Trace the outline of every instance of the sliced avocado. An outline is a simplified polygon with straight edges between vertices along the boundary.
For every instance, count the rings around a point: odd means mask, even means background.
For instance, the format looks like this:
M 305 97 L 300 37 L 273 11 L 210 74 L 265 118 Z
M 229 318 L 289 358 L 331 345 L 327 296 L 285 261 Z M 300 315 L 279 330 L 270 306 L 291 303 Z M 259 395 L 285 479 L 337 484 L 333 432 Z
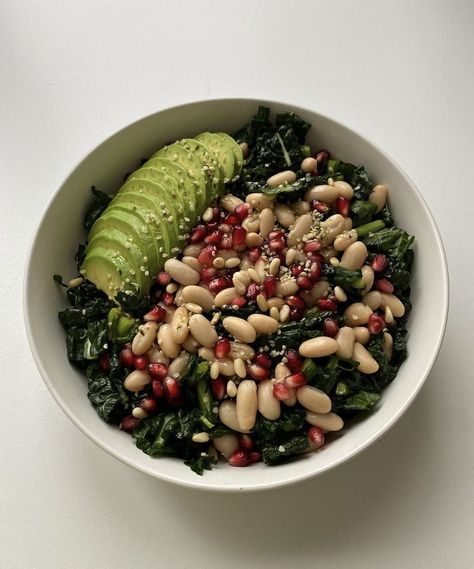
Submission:
M 226 133 L 218 132 L 217 135 L 227 142 L 234 156 L 234 163 L 235 169 L 232 178 L 235 178 L 236 176 L 240 176 L 243 165 L 244 160 L 242 150 L 240 146 L 235 139 Z
M 173 256 L 172 249 L 176 247 L 177 243 L 184 243 L 185 239 L 183 235 L 181 240 L 176 233 L 174 225 L 169 222 L 169 214 L 167 210 L 164 214 L 162 209 L 158 208 L 155 201 L 143 193 L 130 191 L 125 193 L 118 193 L 112 201 L 108 208 L 118 206 L 128 209 L 138 215 L 145 221 L 146 225 L 152 233 L 158 249 L 157 268 L 163 265 L 167 258 Z
M 89 253 L 93 254 L 97 250 L 110 250 L 126 261 L 130 268 L 130 276 L 125 278 L 126 284 L 136 282 L 140 291 L 146 294 L 151 284 L 151 280 L 155 273 L 154 263 L 151 263 L 147 256 L 144 256 L 140 248 L 127 240 L 127 235 L 116 229 L 112 228 L 108 228 L 96 234 L 94 238 L 88 243 L 86 251 L 86 258 Z
M 132 174 L 128 180 L 140 178 L 147 179 L 159 184 L 166 189 L 172 202 L 186 229 L 190 229 L 195 223 L 197 217 L 195 203 L 195 199 L 188 196 L 179 184 L 176 178 L 165 170 L 154 166 L 144 166 Z
M 235 169 L 235 163 L 233 151 L 229 144 L 222 138 L 218 135 L 209 132 L 205 132 L 195 137 L 195 139 L 209 147 L 217 157 L 225 176 L 225 182 L 229 181 L 233 178 Z
M 173 174 L 173 169 L 172 164 L 182 169 L 180 170 L 176 168 L 180 180 L 185 184 L 187 179 L 191 181 L 194 198 L 193 199 L 196 203 L 196 211 L 197 215 L 202 215 L 210 200 L 210 186 L 202 168 L 203 166 L 199 158 L 179 145 L 173 144 L 161 149 L 156 153 L 152 157 L 144 166 L 152 166 L 165 167 Z M 159 162 L 164 159 L 168 162 Z
M 184 217 L 183 213 L 179 213 L 178 208 L 166 190 L 162 185 L 147 179 L 136 177 L 126 182 L 119 190 L 117 197 L 126 195 L 130 193 L 143 195 L 154 201 L 157 213 L 167 220 L 169 226 L 173 227 L 176 237 L 185 231 L 179 227 L 181 222 Z
M 86 279 L 91 282 L 110 297 L 115 297 L 119 291 L 129 291 L 136 294 L 140 289 L 135 275 L 127 260 L 123 258 L 120 254 L 109 249 L 105 249 L 100 247 L 97 247 L 87 253 L 81 268 Z
M 109 206 L 99 219 L 110 215 L 111 214 L 120 216 L 130 220 L 130 226 L 134 227 L 139 235 L 148 256 L 156 259 L 157 267 L 157 271 L 161 270 L 166 259 L 162 259 L 162 252 L 165 248 L 169 252 L 171 248 L 166 232 L 164 233 L 162 229 L 161 222 L 157 223 L 149 216 L 142 214 L 141 208 L 136 205 L 125 200 L 120 203 L 116 203 Z
M 132 213 L 127 211 L 114 209 L 107 209 L 96 221 L 89 232 L 88 239 L 89 243 L 99 233 L 104 230 L 108 230 L 117 229 L 123 233 L 128 241 L 138 246 L 142 252 L 143 256 L 146 256 L 153 260 L 156 256 L 153 240 L 149 240 L 144 242 L 141 238 L 143 227 L 138 218 Z
M 200 159 L 211 189 L 211 198 L 207 205 L 223 192 L 225 176 L 218 159 L 214 152 L 206 145 L 195 139 L 182 139 L 176 143 L 183 147 L 194 154 Z

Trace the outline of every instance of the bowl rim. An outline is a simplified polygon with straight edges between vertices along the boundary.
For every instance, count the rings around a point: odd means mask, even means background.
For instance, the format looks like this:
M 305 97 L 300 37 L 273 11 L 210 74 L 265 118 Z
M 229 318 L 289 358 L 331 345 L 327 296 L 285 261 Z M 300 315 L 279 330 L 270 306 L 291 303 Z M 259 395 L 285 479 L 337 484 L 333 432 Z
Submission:
M 450 286 L 446 253 L 437 224 L 431 211 L 423 196 L 411 179 L 394 159 L 369 138 L 350 126 L 335 119 L 330 115 L 303 106 L 274 99 L 247 97 L 213 97 L 202 99 L 194 99 L 160 109 L 137 119 L 114 132 L 85 153 L 70 169 L 60 185 L 53 193 L 42 211 L 41 216 L 30 242 L 23 279 L 23 316 L 28 342 L 37 368 L 46 386 L 58 405 L 75 426 L 99 447 L 115 458 L 137 470 L 158 479 L 186 487 L 211 492 L 254 492 L 288 486 L 316 477 L 342 464 L 368 448 L 391 429 L 413 402 L 423 386 L 437 358 L 445 335 L 449 308 Z M 170 475 L 161 473 L 136 463 L 131 459 L 117 452 L 104 442 L 76 416 L 62 400 L 47 372 L 30 326 L 31 316 L 30 312 L 28 286 L 31 279 L 31 259 L 36 242 L 45 222 L 45 218 L 57 196 L 67 184 L 70 178 L 81 164 L 102 146 L 127 129 L 158 114 L 180 108 L 212 102 L 225 102 L 229 103 L 242 101 L 273 106 L 288 106 L 298 113 L 309 113 L 349 130 L 377 150 L 398 172 L 417 197 L 433 233 L 441 262 L 439 274 L 442 287 L 441 325 L 438 336 L 433 344 L 434 349 L 423 373 L 405 401 L 389 420 L 367 439 L 343 454 L 337 459 L 313 472 L 292 475 L 290 478 L 268 482 L 241 485 L 201 485 L 200 478 L 195 481 L 176 479 Z

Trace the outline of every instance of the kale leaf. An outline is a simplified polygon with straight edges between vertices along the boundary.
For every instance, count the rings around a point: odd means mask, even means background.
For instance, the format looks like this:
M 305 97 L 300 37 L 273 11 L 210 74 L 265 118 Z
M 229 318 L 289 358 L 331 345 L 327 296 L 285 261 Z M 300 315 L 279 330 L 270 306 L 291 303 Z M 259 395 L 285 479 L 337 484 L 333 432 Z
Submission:
M 262 457 L 265 464 L 270 465 L 278 464 L 285 459 L 293 455 L 298 454 L 309 447 L 308 439 L 306 435 L 298 435 L 286 440 L 281 444 L 266 445 L 262 450 Z
M 396 259 L 399 259 L 403 257 L 414 242 L 414 238 L 401 228 L 389 227 L 364 237 L 364 242 L 369 250 L 378 253 L 385 253 Z
M 354 200 L 351 205 L 351 216 L 353 220 L 354 227 L 359 227 L 357 226 L 363 225 L 371 221 L 374 214 L 377 208 L 376 204 L 372 202 L 363 200 Z
M 326 264 L 323 268 L 323 273 L 326 279 L 334 286 L 338 285 L 347 292 L 355 293 L 359 292 L 365 288 L 365 284 L 362 278 L 362 273 L 360 269 L 354 270 L 347 269 L 339 266 L 334 268 L 332 265 Z
M 112 198 L 108 195 L 98 190 L 92 185 L 91 190 L 93 195 L 93 199 L 86 212 L 83 224 L 84 229 L 89 232 L 92 226 L 95 222 L 105 210 L 109 204 Z
M 212 470 L 212 466 L 217 463 L 217 458 L 206 453 L 200 453 L 199 457 L 194 457 L 184 461 L 185 465 L 191 468 L 192 471 L 199 475 L 203 474 L 204 470 Z

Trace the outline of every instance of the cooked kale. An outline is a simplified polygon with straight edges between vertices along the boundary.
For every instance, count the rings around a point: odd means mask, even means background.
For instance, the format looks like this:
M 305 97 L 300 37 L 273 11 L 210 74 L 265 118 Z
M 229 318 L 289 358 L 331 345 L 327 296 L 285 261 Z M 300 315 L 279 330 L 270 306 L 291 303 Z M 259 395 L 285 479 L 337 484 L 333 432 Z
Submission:
M 93 195 L 93 199 L 90 204 L 86 212 L 83 225 L 84 228 L 88 233 L 95 222 L 105 210 L 109 204 L 112 198 L 108 195 L 98 190 L 92 185 L 91 190 Z

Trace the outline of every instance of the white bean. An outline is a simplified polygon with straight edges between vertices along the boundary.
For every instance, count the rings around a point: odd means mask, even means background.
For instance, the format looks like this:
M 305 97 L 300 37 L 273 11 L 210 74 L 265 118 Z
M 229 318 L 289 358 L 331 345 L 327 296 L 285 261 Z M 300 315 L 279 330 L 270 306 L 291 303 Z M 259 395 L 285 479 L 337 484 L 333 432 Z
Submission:
M 309 202 L 302 200 L 298 200 L 298 201 L 291 203 L 290 206 L 293 212 L 298 216 L 300 216 L 309 212 L 310 210 L 310 206 Z
M 233 300 L 238 294 L 238 293 L 235 287 L 231 287 L 226 289 L 221 290 L 216 296 L 214 300 L 215 306 L 220 307 L 227 305 L 227 306 L 231 305 Z
M 206 289 L 200 286 L 191 285 L 183 288 L 182 294 L 183 302 L 186 303 L 190 302 L 196 304 L 204 309 L 202 310 L 209 311 L 213 307 L 214 303 L 214 298 L 210 292 Z
M 246 245 L 248 248 L 257 247 L 261 246 L 263 244 L 264 238 L 260 235 L 258 233 L 252 232 L 248 232 L 246 236 Z M 239 259 L 239 263 L 240 265 L 240 261 Z
M 247 195 L 246 200 L 251 206 L 258 210 L 262 210 L 265 208 L 273 208 L 274 202 L 274 197 L 261 193 L 252 193 Z
M 312 188 L 307 191 L 304 196 L 306 201 L 310 202 L 316 200 L 321 201 L 327 203 L 333 203 L 339 197 L 339 193 L 336 187 L 328 185 L 320 185 Z
M 353 328 L 355 335 L 355 341 L 363 345 L 367 344 L 369 342 L 370 338 L 370 333 L 369 331 L 366 327 L 362 326 L 355 326 Z
M 301 405 L 310 411 L 318 413 L 327 413 L 331 411 L 332 404 L 331 400 L 323 391 L 307 385 L 299 387 L 296 391 L 297 399 Z
M 368 323 L 369 318 L 373 311 L 370 307 L 365 305 L 360 302 L 357 302 L 350 305 L 344 312 L 344 316 L 346 320 L 347 325 L 352 327 L 364 325 Z
M 213 443 L 216 449 L 227 459 L 239 448 L 239 440 L 237 435 L 231 434 L 225 434 L 220 437 L 213 439 Z
M 388 363 L 392 359 L 393 349 L 393 338 L 390 333 L 384 332 L 384 352 L 387 358 Z
M 204 347 L 210 348 L 217 342 L 218 336 L 214 327 L 206 317 L 201 314 L 193 314 L 189 319 L 189 328 L 194 338 Z
M 194 433 L 192 437 L 192 441 L 196 443 L 205 443 L 209 441 L 210 439 L 209 434 L 205 432 L 202 432 L 198 433 Z
M 277 280 L 276 287 L 276 295 L 281 296 L 279 297 L 284 297 L 295 294 L 299 288 L 295 281 L 291 280 L 288 280 L 283 282 Z
M 368 293 L 371 289 L 373 285 L 375 276 L 374 277 L 374 272 L 372 268 L 368 265 L 365 265 L 361 267 L 362 279 L 365 283 L 365 287 L 363 291 L 364 293 Z
M 315 357 L 324 357 L 335 353 L 338 348 L 338 344 L 336 340 L 327 336 L 319 336 L 321 337 L 312 338 L 303 342 L 299 347 L 299 351 L 302 356 L 314 358 Z
M 189 331 L 188 320 L 189 316 L 189 312 L 185 306 L 181 306 L 176 309 L 173 315 L 171 326 L 171 334 L 174 341 L 178 344 L 182 344 L 186 339 L 188 335 Z
M 175 378 L 179 377 L 186 368 L 190 355 L 187 351 L 182 351 L 178 356 L 178 357 L 173 360 L 169 366 L 168 375 Z
M 345 326 L 340 328 L 336 336 L 336 340 L 338 344 L 338 348 L 336 351 L 337 356 L 343 359 L 350 359 L 352 355 L 355 341 L 355 333 L 352 327 Z
M 302 171 L 306 173 L 310 173 L 317 169 L 317 160 L 313 157 L 307 157 L 302 160 L 300 167 Z
M 258 334 L 262 334 L 269 335 L 274 333 L 278 330 L 279 326 L 278 322 L 269 316 L 262 314 L 250 314 L 247 320 L 253 327 Z
M 257 396 L 258 400 L 258 410 L 267 420 L 275 420 L 279 418 L 281 411 L 280 401 L 273 395 L 273 383 L 269 380 L 265 380 L 259 383 Z
M 248 143 L 244 142 L 240 143 L 240 146 L 244 160 L 248 155 L 249 153 L 249 148 Z
M 162 324 L 158 331 L 158 342 L 163 352 L 167 357 L 171 358 L 175 358 L 178 356 L 180 349 L 180 345 L 176 343 L 173 339 L 171 331 L 171 324 Z
M 200 272 L 202 268 L 201 264 L 198 261 L 196 257 L 189 256 L 185 256 L 182 258 L 182 262 L 190 267 L 194 270 L 198 272 Z
M 288 205 L 284 205 L 286 204 L 277 203 L 274 208 L 274 212 L 278 223 L 284 227 L 288 227 L 294 224 L 295 220 L 295 215 Z
M 381 293 L 382 300 L 381 301 L 381 308 L 384 309 L 387 307 L 389 307 L 392 313 L 395 318 L 399 318 L 403 316 L 405 312 L 405 307 L 403 303 L 393 294 Z
M 255 355 L 255 352 L 253 348 L 247 344 L 237 341 L 233 341 L 235 342 L 231 342 L 231 349 L 229 354 L 231 358 L 235 360 L 235 359 L 240 358 L 245 361 L 253 359 Z
M 357 368 L 361 373 L 367 374 L 371 374 L 377 372 L 379 368 L 379 364 L 377 362 L 371 355 L 367 349 L 360 343 L 356 342 L 354 345 L 354 349 L 352 359 L 360 363 Z
M 357 241 L 352 244 L 345 250 L 343 254 L 340 262 L 340 266 L 345 269 L 354 270 L 361 268 L 365 261 L 368 255 L 367 247 L 362 241 Z
M 380 306 L 382 301 L 382 297 L 380 292 L 378 291 L 372 291 L 363 296 L 363 297 L 361 301 L 363 305 L 369 306 L 373 311 L 377 310 Z
M 188 352 L 191 353 L 195 353 L 197 352 L 199 347 L 199 343 L 193 338 L 192 334 L 188 334 L 188 335 L 185 341 L 183 342 L 182 347 L 184 349 Z
M 354 191 L 351 185 L 344 181 L 336 181 L 333 185 L 338 191 L 340 197 L 350 200 L 352 199 L 354 195 Z
M 298 217 L 293 227 L 289 232 L 287 238 L 287 243 L 290 248 L 298 244 L 299 241 L 301 241 L 302 237 L 308 233 L 311 229 L 313 221 L 312 215 L 310 213 L 306 213 Z
M 232 316 L 230 316 L 223 319 L 222 323 L 225 329 L 237 339 L 243 342 L 251 343 L 256 340 L 256 332 L 252 325 L 245 320 L 244 319 Z
M 138 332 L 135 336 L 132 342 L 132 351 L 135 355 L 140 356 L 146 353 L 151 347 L 155 341 L 158 328 L 158 324 L 155 322 L 147 322 L 140 327 Z
M 357 241 L 358 237 L 356 230 L 350 230 L 352 231 L 342 233 L 335 238 L 333 245 L 336 251 L 344 251 L 351 245 Z
M 271 208 L 265 208 L 259 213 L 260 231 L 260 236 L 263 238 L 267 238 L 268 235 L 273 228 L 275 223 L 275 217 Z
M 236 415 L 239 428 L 246 431 L 252 429 L 256 421 L 257 407 L 258 403 L 257 396 L 257 390 L 255 381 L 245 379 L 240 382 L 238 388 L 236 400 Z
M 151 382 L 151 378 L 149 374 L 145 371 L 139 370 L 134 370 L 126 377 L 123 384 L 125 388 L 129 391 L 134 392 L 138 392 L 142 390 L 147 385 Z
M 236 374 L 239 378 L 243 379 L 247 376 L 247 372 L 245 364 L 242 358 L 235 358 L 233 364 L 234 362 L 234 369 Z
M 164 267 L 173 280 L 181 284 L 186 285 L 196 285 L 200 281 L 200 277 L 199 273 L 181 261 L 175 258 L 166 261 Z
M 334 214 L 325 220 L 321 225 L 324 232 L 321 241 L 322 245 L 325 247 L 333 243 L 335 239 L 344 229 L 345 218 L 339 214 Z
M 285 363 L 281 362 L 275 366 L 275 377 L 277 380 L 281 380 L 291 375 L 291 371 L 290 370 L 286 365 Z
M 239 198 L 231 194 L 226 194 L 220 197 L 220 206 L 228 212 L 233 213 L 236 208 L 244 202 Z
M 233 360 L 230 358 L 226 357 L 218 360 L 221 374 L 227 377 L 231 377 L 235 375 L 235 369 Z
M 327 413 L 323 414 L 319 413 L 309 412 L 306 415 L 306 421 L 310 424 L 314 426 L 318 427 L 326 431 L 338 431 L 342 429 L 344 424 L 342 419 L 337 415 L 333 413 Z
M 202 243 L 198 244 L 191 244 L 187 246 L 183 249 L 183 256 L 187 256 L 198 257 L 199 254 L 204 247 L 205 243 Z
M 273 187 L 277 187 L 286 184 L 293 184 L 296 180 L 296 173 L 290 170 L 280 172 L 274 175 L 267 179 L 267 185 Z
M 374 187 L 368 199 L 371 202 L 376 204 L 377 208 L 376 213 L 380 212 L 385 206 L 387 200 L 388 188 L 385 184 L 379 184 Z

